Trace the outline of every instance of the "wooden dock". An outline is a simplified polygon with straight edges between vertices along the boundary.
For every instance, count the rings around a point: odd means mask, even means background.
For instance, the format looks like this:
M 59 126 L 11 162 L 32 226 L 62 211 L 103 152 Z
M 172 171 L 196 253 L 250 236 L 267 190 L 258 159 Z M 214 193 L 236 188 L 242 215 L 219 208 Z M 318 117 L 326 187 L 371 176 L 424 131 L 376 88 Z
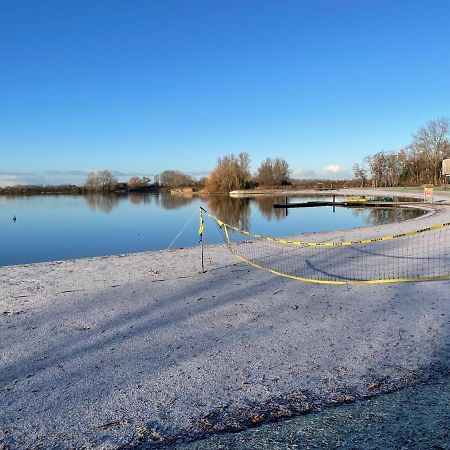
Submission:
M 353 201 L 344 202 L 322 201 L 308 201 L 310 202 L 288 203 L 288 202 L 281 204 L 274 204 L 274 208 L 297 208 L 316 207 L 327 206 L 338 207 L 336 206 L 345 207 L 351 207 L 355 208 L 368 207 L 392 207 L 402 205 L 416 205 L 421 203 L 419 202 L 393 202 L 384 201 L 380 202 L 374 201 L 367 201 L 363 202 Z

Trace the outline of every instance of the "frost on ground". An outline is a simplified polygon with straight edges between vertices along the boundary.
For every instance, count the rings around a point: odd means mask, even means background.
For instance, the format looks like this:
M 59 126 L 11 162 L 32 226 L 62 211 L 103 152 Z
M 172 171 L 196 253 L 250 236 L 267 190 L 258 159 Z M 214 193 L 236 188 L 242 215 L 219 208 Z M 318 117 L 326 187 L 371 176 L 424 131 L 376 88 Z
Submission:
M 265 421 L 316 409 L 323 405 L 341 403 L 423 381 L 438 378 L 449 372 L 450 316 L 449 281 L 438 282 L 361 286 L 334 286 L 307 284 L 278 277 L 236 262 L 223 246 L 206 247 L 207 273 L 200 273 L 199 249 L 145 253 L 0 268 L 0 448 L 115 448 L 121 446 L 157 446 L 222 430 L 235 430 Z M 447 221 L 450 213 L 443 205 L 428 216 L 395 225 L 330 233 L 322 238 L 351 238 L 389 234 Z

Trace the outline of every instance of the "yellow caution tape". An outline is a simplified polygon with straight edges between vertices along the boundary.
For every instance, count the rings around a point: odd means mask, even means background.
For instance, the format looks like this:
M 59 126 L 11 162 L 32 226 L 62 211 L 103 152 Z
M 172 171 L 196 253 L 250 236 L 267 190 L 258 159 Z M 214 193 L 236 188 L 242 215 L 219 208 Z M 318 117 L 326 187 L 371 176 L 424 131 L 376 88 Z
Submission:
M 351 284 L 355 285 L 372 284 L 392 283 L 403 282 L 433 281 L 442 280 L 450 280 L 450 275 L 431 276 L 427 277 L 405 278 L 378 279 L 360 280 L 347 280 L 343 281 L 333 280 L 328 280 L 309 278 L 301 277 L 281 272 L 259 265 L 237 254 L 232 248 L 230 244 L 228 246 L 235 257 L 240 260 L 256 268 L 261 269 L 276 275 L 295 280 L 320 284 L 345 285 Z
M 230 229 L 249 236 L 268 241 L 300 246 L 346 246 L 362 244 L 391 240 L 402 237 L 406 237 L 430 231 L 442 229 L 450 226 L 450 223 L 445 223 L 417 230 L 399 234 L 355 241 L 337 242 L 314 242 L 292 241 L 284 239 L 269 237 L 264 236 L 246 231 L 225 223 L 221 221 L 213 215 L 207 212 L 208 216 L 217 222 L 220 227 L 223 228 L 226 239 L 227 245 L 233 255 L 238 259 L 256 268 L 261 269 L 276 275 L 295 280 L 314 283 L 337 285 L 344 285 L 348 284 L 357 285 L 372 284 L 427 281 L 450 280 L 450 274 L 433 276 L 408 278 L 367 279 L 365 280 L 328 280 L 309 278 L 297 276 L 274 270 L 260 265 L 238 254 L 233 248 L 228 229 Z
M 202 236 L 204 229 L 204 221 L 203 217 L 202 210 L 200 210 L 200 221 L 198 233 L 201 237 Z
M 272 242 L 276 242 L 289 245 L 304 246 L 323 246 L 327 247 L 338 246 L 348 246 L 361 244 L 365 244 L 384 241 L 391 240 L 403 237 L 407 237 L 426 232 L 445 228 L 450 226 L 450 222 L 437 225 L 418 230 L 392 235 L 368 239 L 353 241 L 332 242 L 332 241 L 319 242 L 309 241 L 295 241 L 272 237 L 268 237 L 240 229 L 231 225 L 225 223 L 221 221 L 213 215 L 209 213 L 206 214 L 218 223 L 220 227 L 224 226 L 242 234 Z

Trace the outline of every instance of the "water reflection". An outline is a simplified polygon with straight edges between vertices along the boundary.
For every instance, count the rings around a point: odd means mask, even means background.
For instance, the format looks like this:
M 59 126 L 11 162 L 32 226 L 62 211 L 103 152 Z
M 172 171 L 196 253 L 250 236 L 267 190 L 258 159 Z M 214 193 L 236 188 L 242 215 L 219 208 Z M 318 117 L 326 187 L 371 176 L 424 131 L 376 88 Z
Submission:
M 0 249 L 0 265 L 25 263 L 152 250 L 166 248 L 185 223 L 190 223 L 176 243 L 181 247 L 198 245 L 198 221 L 188 222 L 201 205 L 222 220 L 234 226 L 268 236 L 294 236 L 303 233 L 352 228 L 356 226 L 373 225 L 415 217 L 422 212 L 414 209 L 366 208 L 359 210 L 337 207 L 335 214 L 327 207 L 291 209 L 286 217 L 286 209 L 273 209 L 274 202 L 283 204 L 284 197 L 233 198 L 225 196 L 172 195 L 168 193 L 132 193 L 119 195 L 51 196 L 18 197 L 13 200 L 0 197 Z M 221 234 L 209 233 L 209 243 L 223 242 Z M 295 196 L 290 201 L 311 201 L 315 198 Z M 12 220 L 14 214 L 18 219 L 16 224 Z
M 190 194 L 177 194 L 161 193 L 155 194 L 131 192 L 127 195 L 103 194 L 91 194 L 84 197 L 91 210 L 109 213 L 122 201 L 127 201 L 134 205 L 149 205 L 153 202 L 155 206 L 170 210 L 178 209 L 194 203 L 198 204 L 200 200 L 210 212 L 226 223 L 250 231 L 250 220 L 252 205 L 256 206 L 264 218 L 268 221 L 284 221 L 287 217 L 287 210 L 282 208 L 273 208 L 274 204 L 285 204 L 285 197 L 281 196 L 268 197 L 264 196 L 247 198 L 239 197 L 232 197 L 225 195 L 212 195 L 201 197 Z M 411 208 L 370 208 L 362 207 L 350 209 L 354 217 L 360 218 L 363 223 L 369 225 L 378 225 L 410 219 L 423 214 L 419 210 Z M 312 199 L 300 197 L 294 200 L 307 201 Z
M 196 199 L 192 194 L 166 194 L 162 193 L 155 196 L 155 201 L 157 205 L 162 207 L 166 209 L 177 209 L 190 204 Z
M 151 203 L 152 195 L 147 193 L 128 192 L 128 201 L 134 205 L 149 204 Z
M 380 225 L 397 222 L 414 218 L 422 214 L 422 211 L 414 208 L 359 208 L 357 209 L 352 209 L 352 214 L 356 217 L 362 217 L 363 222 L 368 225 Z
M 88 205 L 89 209 L 93 211 L 100 211 L 106 213 L 110 213 L 114 207 L 118 205 L 119 199 L 118 195 L 113 194 L 89 194 L 84 196 L 85 200 Z
M 204 197 L 210 211 L 221 220 L 236 227 L 246 230 L 250 229 L 250 198 L 235 198 L 225 195 L 217 195 Z
M 124 195 L 110 194 L 89 194 L 84 196 L 84 198 L 89 207 L 93 211 L 98 211 L 106 213 L 110 213 L 121 202 L 128 202 L 134 205 L 150 205 L 153 201 L 157 207 L 161 207 L 168 210 L 181 208 L 192 203 L 196 199 L 191 195 L 187 195 L 181 194 L 173 195 L 165 193 L 159 193 L 157 194 L 145 193 L 130 192 Z
M 257 204 L 259 209 L 261 213 L 266 219 L 271 220 L 275 219 L 276 220 L 283 220 L 286 216 L 286 209 L 278 208 L 273 207 L 274 204 L 285 204 L 285 197 L 276 196 L 278 197 L 258 197 L 254 199 Z

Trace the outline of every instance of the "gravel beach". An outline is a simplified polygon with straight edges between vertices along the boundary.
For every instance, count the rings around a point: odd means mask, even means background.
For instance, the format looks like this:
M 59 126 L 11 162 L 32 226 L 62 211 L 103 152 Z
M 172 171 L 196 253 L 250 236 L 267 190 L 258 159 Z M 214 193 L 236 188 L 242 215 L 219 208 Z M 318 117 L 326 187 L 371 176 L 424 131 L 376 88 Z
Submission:
M 443 379 L 450 373 L 450 281 L 359 286 L 318 285 L 281 278 L 236 261 L 224 245 L 206 246 L 206 273 L 201 273 L 199 248 L 142 253 L 6 267 L 0 269 L 0 449 L 51 448 L 158 448 L 220 432 L 241 430 L 254 425 L 392 391 L 415 384 Z M 449 197 L 435 197 L 439 204 L 429 207 L 428 214 L 403 223 L 324 233 L 314 238 L 350 240 L 398 233 L 450 221 Z

